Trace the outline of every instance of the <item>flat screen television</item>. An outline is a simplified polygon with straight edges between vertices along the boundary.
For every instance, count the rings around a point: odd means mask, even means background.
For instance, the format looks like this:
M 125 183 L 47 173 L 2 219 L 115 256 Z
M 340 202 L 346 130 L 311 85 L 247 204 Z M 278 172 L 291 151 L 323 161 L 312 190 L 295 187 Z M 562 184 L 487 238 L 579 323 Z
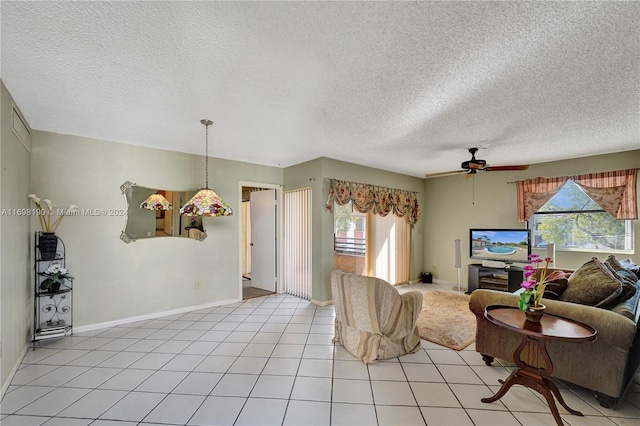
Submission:
M 470 229 L 470 258 L 478 260 L 488 260 L 504 262 L 508 264 L 516 262 L 519 263 L 528 263 L 528 257 L 531 253 L 531 241 L 529 229 Z

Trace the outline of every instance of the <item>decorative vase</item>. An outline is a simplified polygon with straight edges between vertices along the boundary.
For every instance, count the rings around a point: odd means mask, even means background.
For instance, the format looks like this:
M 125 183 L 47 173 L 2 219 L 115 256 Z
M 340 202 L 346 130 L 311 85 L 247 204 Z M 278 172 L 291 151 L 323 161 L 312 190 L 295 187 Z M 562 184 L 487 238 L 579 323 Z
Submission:
M 52 285 L 48 288 L 47 293 L 49 293 L 56 294 L 60 292 L 61 284 L 62 283 L 56 282 L 55 282 L 51 284 Z
M 41 260 L 54 260 L 56 255 L 57 245 L 57 241 L 58 239 L 54 232 L 42 232 L 39 237 L 38 245 L 40 252 L 41 256 Z
M 537 305 L 539 306 L 530 306 L 526 312 L 525 310 L 525 316 L 527 321 L 538 323 L 543 315 L 546 308 L 546 306 L 542 304 Z

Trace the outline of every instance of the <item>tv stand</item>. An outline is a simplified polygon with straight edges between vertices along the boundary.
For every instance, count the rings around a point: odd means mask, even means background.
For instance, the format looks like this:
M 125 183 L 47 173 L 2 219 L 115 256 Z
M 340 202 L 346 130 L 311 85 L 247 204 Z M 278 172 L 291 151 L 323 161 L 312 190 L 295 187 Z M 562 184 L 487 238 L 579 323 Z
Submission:
M 520 289 L 524 276 L 524 272 L 522 268 L 517 267 L 510 265 L 504 268 L 494 268 L 486 267 L 481 264 L 470 264 L 468 267 L 468 294 L 479 288 L 503 291 L 508 292 L 514 292 Z

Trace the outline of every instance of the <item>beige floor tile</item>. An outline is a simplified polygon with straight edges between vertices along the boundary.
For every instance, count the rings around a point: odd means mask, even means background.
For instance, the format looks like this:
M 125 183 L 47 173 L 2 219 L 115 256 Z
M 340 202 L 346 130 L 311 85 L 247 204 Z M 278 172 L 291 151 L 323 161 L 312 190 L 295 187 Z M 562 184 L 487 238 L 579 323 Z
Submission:
M 428 426 L 474 426 L 471 420 L 464 409 L 458 408 L 427 407 L 426 407 L 421 407 L 421 412 Z

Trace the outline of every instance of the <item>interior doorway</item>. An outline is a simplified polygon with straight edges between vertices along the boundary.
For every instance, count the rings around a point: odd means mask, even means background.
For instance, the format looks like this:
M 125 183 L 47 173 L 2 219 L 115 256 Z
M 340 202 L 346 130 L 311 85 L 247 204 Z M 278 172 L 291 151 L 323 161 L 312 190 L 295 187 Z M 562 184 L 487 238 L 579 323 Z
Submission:
M 276 185 L 242 183 L 241 188 L 242 212 L 241 227 L 241 292 L 243 300 L 275 293 L 278 289 L 279 263 L 279 240 L 278 235 L 280 227 L 279 210 L 279 193 L 282 189 Z

